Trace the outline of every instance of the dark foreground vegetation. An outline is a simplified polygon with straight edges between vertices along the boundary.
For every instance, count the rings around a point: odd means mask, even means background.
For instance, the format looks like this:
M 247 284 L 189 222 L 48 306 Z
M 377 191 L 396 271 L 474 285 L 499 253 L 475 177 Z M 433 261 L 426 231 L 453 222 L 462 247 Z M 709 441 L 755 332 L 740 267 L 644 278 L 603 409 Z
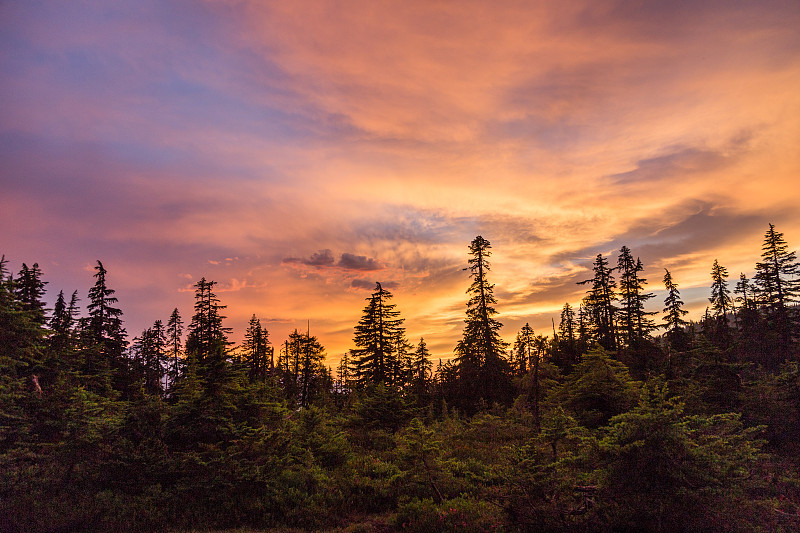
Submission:
M 44 309 L 45 282 L 37 265 L 12 275 L 0 260 L 0 528 L 5 531 L 119 531 L 253 528 L 257 529 L 367 531 L 800 531 L 800 386 L 797 260 L 779 232 L 770 224 L 752 282 L 743 274 L 731 292 L 726 271 L 716 260 L 712 268 L 710 307 L 700 322 L 686 322 L 679 290 L 669 271 L 663 274 L 668 296 L 658 317 L 644 310 L 649 294 L 641 263 L 623 246 L 614 269 L 598 254 L 585 298 L 575 309 L 565 304 L 558 329 L 549 339 L 524 326 L 511 347 L 502 342 L 490 277 L 490 243 L 479 236 L 470 244 L 468 268 L 471 275 L 464 331 L 451 362 L 432 364 L 424 339 L 412 346 L 390 293 L 378 284 L 355 328 L 354 348 L 334 371 L 324 366 L 324 349 L 315 337 L 298 331 L 275 347 L 254 315 L 241 346 L 231 346 L 213 281 L 197 282 L 195 312 L 186 328 L 177 310 L 128 342 L 117 303 L 100 261 L 82 313 L 77 292 L 67 299 L 61 291 L 52 310 Z

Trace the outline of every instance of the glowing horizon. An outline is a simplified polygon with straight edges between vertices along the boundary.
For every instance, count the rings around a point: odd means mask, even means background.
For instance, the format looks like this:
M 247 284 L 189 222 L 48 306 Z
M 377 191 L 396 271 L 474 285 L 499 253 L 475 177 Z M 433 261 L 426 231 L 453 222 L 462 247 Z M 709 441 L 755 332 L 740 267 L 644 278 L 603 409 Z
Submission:
M 40 263 L 51 304 L 60 290 L 86 297 L 95 260 L 102 259 L 118 297 L 130 339 L 178 307 L 187 324 L 192 314 L 193 284 L 202 277 L 214 280 L 238 342 L 252 313 L 258 315 L 275 345 L 309 321 L 333 364 L 352 344 L 353 329 L 376 280 L 392 290 L 412 343 L 424 336 L 435 357 L 449 357 L 462 331 L 468 281 L 466 267 L 468 243 L 479 233 L 493 244 L 492 271 L 504 339 L 511 341 L 525 321 L 545 335 L 566 301 L 577 307 L 594 257 L 601 252 L 613 263 L 622 244 L 643 260 L 653 311 L 663 307 L 663 268 L 669 268 L 695 320 L 706 307 L 713 259 L 728 267 L 732 287 L 741 271 L 751 277 L 768 223 L 773 223 L 795 250 L 800 244 L 800 4 L 780 1 L 741 5 L 722 2 L 633 4 L 605 1 L 554 6 L 549 2 L 388 2 L 352 9 L 343 2 L 218 2 L 164 4 L 159 2 L 8 3 L 0 7 L 0 98 L 0 187 L 0 249 L 15 274 L 22 263 Z

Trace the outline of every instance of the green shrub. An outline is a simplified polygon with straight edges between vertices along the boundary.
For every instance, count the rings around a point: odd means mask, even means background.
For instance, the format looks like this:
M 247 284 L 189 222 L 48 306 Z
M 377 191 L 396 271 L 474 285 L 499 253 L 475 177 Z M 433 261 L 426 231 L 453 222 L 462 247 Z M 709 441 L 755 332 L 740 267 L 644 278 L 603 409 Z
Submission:
M 487 502 L 460 497 L 444 501 L 437 506 L 431 499 L 414 499 L 399 506 L 395 524 L 398 528 L 404 531 L 426 533 L 434 531 L 441 532 L 498 532 L 507 530 L 502 510 L 495 506 L 491 505 Z

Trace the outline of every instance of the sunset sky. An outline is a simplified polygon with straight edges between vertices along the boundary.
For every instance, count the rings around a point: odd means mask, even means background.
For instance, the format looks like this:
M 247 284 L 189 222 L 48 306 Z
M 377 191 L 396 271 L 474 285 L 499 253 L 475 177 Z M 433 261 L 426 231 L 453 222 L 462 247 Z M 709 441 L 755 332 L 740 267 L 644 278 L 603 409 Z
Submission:
M 187 324 L 192 314 L 193 284 L 203 276 L 216 282 L 237 342 L 254 312 L 279 344 L 295 326 L 304 330 L 308 321 L 334 363 L 352 344 L 353 329 L 377 280 L 393 292 L 412 343 L 424 335 L 435 357 L 449 357 L 463 327 L 468 243 L 479 234 L 493 244 L 492 272 L 503 336 L 510 342 L 525 321 L 545 335 L 566 301 L 578 306 L 595 255 L 609 253 L 613 264 L 623 243 L 644 262 L 654 310 L 663 308 L 663 272 L 669 267 L 695 319 L 706 308 L 713 259 L 730 269 L 732 286 L 741 271 L 751 276 L 769 221 L 782 231 L 793 250 L 800 244 L 800 2 L 678 1 L 661 2 L 309 1 L 38 1 L 0 2 L 0 249 L 15 274 L 23 263 L 41 265 L 51 304 L 59 291 L 79 291 L 84 309 L 96 259 L 104 262 L 131 338 L 178 306 Z

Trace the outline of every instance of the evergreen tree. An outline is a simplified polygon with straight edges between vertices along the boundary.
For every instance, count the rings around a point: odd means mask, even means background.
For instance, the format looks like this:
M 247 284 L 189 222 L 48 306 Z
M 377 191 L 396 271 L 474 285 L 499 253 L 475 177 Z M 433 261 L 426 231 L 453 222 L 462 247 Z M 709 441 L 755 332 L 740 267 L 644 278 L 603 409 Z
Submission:
M 611 270 L 608 266 L 608 261 L 599 253 L 595 260 L 593 268 L 594 274 L 593 278 L 577 283 L 580 284 L 592 284 L 584 301 L 588 316 L 589 323 L 593 330 L 595 340 L 604 348 L 610 350 L 616 350 L 617 344 L 614 325 L 617 309 L 614 303 L 617 299 L 615 292 L 617 286 Z
M 711 295 L 710 299 L 712 314 L 711 320 L 706 320 L 705 328 L 713 344 L 717 347 L 724 350 L 729 348 L 731 339 L 730 324 L 728 317 L 728 313 L 733 311 L 733 304 L 727 282 L 728 272 L 726 268 L 720 265 L 715 258 L 712 268 L 711 274 L 712 278 Z
M 770 334 L 767 322 L 758 309 L 755 289 L 744 273 L 740 273 L 740 278 L 734 290 L 736 296 L 734 301 L 738 306 L 736 317 L 736 347 L 740 360 L 753 361 L 770 366 L 776 366 L 784 356 L 779 347 L 774 346 L 776 338 Z
M 475 400 L 483 400 L 488 404 L 494 401 L 508 401 L 510 397 L 509 365 L 505 358 L 506 343 L 500 338 L 499 331 L 502 325 L 494 316 L 498 313 L 493 306 L 497 304 L 493 291 L 494 285 L 489 283 L 487 275 L 490 269 L 489 257 L 491 256 L 490 243 L 481 236 L 477 236 L 471 243 L 469 249 L 471 257 L 468 262 L 468 268 L 472 282 L 467 291 L 470 296 L 467 307 L 463 336 L 456 346 L 455 364 L 459 375 L 461 400 L 464 407 L 475 408 Z
M 351 383 L 351 357 L 349 351 L 342 354 L 338 367 L 337 365 L 337 372 L 338 392 L 347 393 L 350 391 Z
M 272 347 L 269 341 L 269 334 L 267 330 L 262 327 L 259 319 L 254 314 L 251 318 L 245 334 L 243 346 L 243 362 L 247 370 L 251 380 L 259 379 L 264 380 L 268 372 L 272 370 L 272 365 L 270 360 L 272 355 Z
M 392 380 L 396 387 L 403 388 L 411 384 L 414 378 L 413 353 L 412 352 L 413 347 L 405 336 L 403 330 L 394 340 L 394 370 Z
M 355 378 L 360 386 L 383 383 L 388 385 L 393 383 L 397 367 L 397 340 L 404 337 L 403 319 L 399 318 L 400 314 L 391 300 L 393 296 L 390 292 L 382 287 L 380 283 L 376 283 L 375 291 L 366 299 L 368 303 L 359 322 L 355 327 L 354 343 L 357 348 L 352 352 Z
M 160 396 L 164 393 L 164 385 L 163 380 L 165 364 L 167 360 L 166 346 L 167 342 L 164 326 L 161 321 L 157 319 L 154 326 L 143 331 L 140 336 L 134 338 L 131 350 L 134 363 L 139 375 L 143 378 L 144 389 L 148 394 Z
M 535 333 L 532 327 L 527 322 L 517 334 L 513 347 L 513 351 L 514 359 L 512 365 L 512 369 L 519 375 L 523 375 L 528 372 L 530 366 L 533 361 Z
M 69 318 L 67 315 L 67 305 L 64 296 L 63 290 L 58 293 L 56 302 L 53 309 L 53 314 L 48 324 L 49 328 L 56 334 L 60 333 L 63 334 L 69 331 L 71 326 Z
M 712 268 L 711 274 L 713 283 L 711 287 L 712 295 L 709 299 L 715 317 L 717 317 L 722 324 L 727 327 L 728 322 L 727 313 L 732 310 L 732 302 L 727 284 L 728 272 L 726 268 L 720 265 L 715 258 Z
M 570 304 L 565 302 L 561 312 L 559 328 L 559 335 L 561 340 L 571 343 L 574 343 L 576 339 L 577 327 L 575 319 L 575 314 Z
M 98 259 L 95 269 L 95 283 L 88 293 L 89 302 L 87 306 L 88 316 L 82 320 L 80 336 L 84 347 L 84 371 L 91 381 L 91 385 L 101 392 L 108 392 L 108 386 L 125 393 L 132 384 L 132 378 L 124 351 L 127 344 L 125 330 L 122 325 L 122 310 L 114 306 L 118 301 L 114 290 L 109 288 L 106 282 L 107 271 Z
M 586 299 L 584 298 L 579 305 L 577 316 L 578 349 L 578 353 L 581 354 L 585 353 L 591 341 L 589 313 L 586 307 Z
M 301 333 L 295 329 L 290 335 L 285 345 L 286 351 L 284 355 L 289 371 L 283 374 L 284 387 L 287 397 L 292 403 L 296 402 L 300 407 L 306 407 L 311 404 L 314 398 L 320 395 L 324 388 L 322 384 L 328 381 L 327 369 L 322 363 L 325 357 L 324 349 L 315 336 L 311 336 L 307 333 Z
M 74 347 L 74 332 L 77 297 L 77 291 L 73 292 L 72 300 L 69 305 L 66 302 L 63 291 L 60 291 L 53 309 L 53 313 L 48 323 L 51 333 L 48 339 L 48 344 L 52 353 L 57 354 L 61 354 Z
M 14 423 L 14 399 L 27 387 L 25 382 L 41 371 L 41 364 L 43 341 L 45 331 L 38 322 L 38 316 L 35 310 L 25 308 L 25 304 L 15 297 L 12 280 L 6 268 L 7 261 L 4 256 L 0 256 L 0 443 L 4 438 L 5 428 Z
M 575 312 L 569 303 L 565 303 L 562 309 L 560 319 L 558 337 L 553 362 L 563 370 L 570 370 L 577 361 L 582 349 L 580 338 L 580 324 L 576 320 Z
M 300 357 L 301 351 L 299 343 L 300 333 L 295 329 L 284 342 L 279 350 L 277 365 L 276 369 L 279 381 L 281 383 L 285 397 L 293 401 L 297 398 L 299 393 Z
M 767 306 L 772 313 L 784 311 L 795 301 L 800 290 L 800 265 L 797 261 L 796 252 L 790 251 L 782 233 L 776 231 L 774 225 L 770 223 L 762 247 L 762 260 L 756 264 L 755 282 L 762 296 L 762 304 Z
M 87 309 L 89 316 L 84 331 L 92 342 L 103 345 L 111 353 L 120 353 L 124 347 L 125 331 L 122 327 L 122 322 L 120 318 L 123 313 L 119 308 L 113 306 L 119 301 L 114 295 L 115 291 L 107 287 L 106 280 L 107 271 L 98 259 L 95 269 L 96 282 L 89 292 L 89 303 Z
M 424 338 L 421 337 L 418 345 L 414 353 L 412 364 L 413 374 L 412 386 L 418 397 L 427 392 L 430 381 L 432 378 L 432 372 L 433 364 L 430 358 L 430 353 Z
M 167 340 L 168 352 L 171 363 L 170 381 L 173 385 L 181 373 L 180 362 L 180 356 L 182 348 L 182 344 L 183 322 L 177 308 L 175 308 L 169 318 L 167 325 Z
M 643 271 L 643 266 L 640 259 L 634 261 L 631 252 L 625 245 L 620 251 L 617 268 L 620 273 L 619 289 L 621 302 L 619 315 L 625 337 L 625 341 L 628 346 L 635 346 L 638 342 L 645 338 L 654 327 L 653 322 L 647 317 L 655 313 L 645 311 L 644 306 L 646 301 L 654 297 L 653 293 L 643 292 L 646 284 L 646 279 L 640 277 L 639 273 Z
M 739 304 L 739 310 L 755 308 L 755 303 L 753 291 L 753 287 L 751 286 L 750 282 L 743 272 L 740 274 L 740 278 L 734 290 L 735 294 L 740 295 L 735 297 L 734 301 Z
M 797 333 L 796 323 L 798 318 L 796 309 L 790 310 L 790 306 L 796 303 L 798 294 L 800 290 L 800 265 L 796 258 L 796 252 L 790 251 L 782 233 L 776 231 L 774 225 L 770 223 L 762 247 L 762 260 L 756 264 L 755 283 L 760 294 L 761 304 L 765 309 L 769 326 L 774 330 L 780 340 L 779 350 L 783 356 L 789 355 L 793 338 Z
M 227 361 L 228 336 L 231 332 L 230 328 L 223 327 L 222 322 L 225 318 L 220 312 L 227 307 L 220 304 L 219 300 L 213 291 L 216 281 L 207 281 L 204 277 L 195 284 L 195 311 L 188 329 L 188 334 L 185 347 L 187 355 L 200 364 L 208 363 L 212 366 L 217 366 Z
M 150 378 L 149 389 L 155 394 L 163 395 L 164 389 L 164 377 L 168 362 L 166 330 L 161 320 L 156 320 L 152 328 L 153 356 L 152 361 L 149 362 L 148 369 L 151 373 Z
M 36 262 L 30 269 L 24 262 L 17 278 L 13 284 L 15 297 L 21 305 L 23 311 L 29 313 L 30 319 L 40 325 L 44 325 L 46 321 L 45 314 L 45 304 L 42 298 L 45 291 L 44 286 L 48 283 L 41 280 L 42 272 Z
M 675 348 L 683 348 L 681 340 L 684 336 L 683 328 L 689 323 L 682 317 L 689 312 L 681 308 L 684 304 L 680 297 L 678 286 L 673 280 L 670 271 L 665 268 L 665 275 L 663 280 L 667 293 L 664 304 L 663 312 L 667 314 L 661 319 L 664 321 L 663 326 L 667 330 L 666 335 L 671 345 Z

